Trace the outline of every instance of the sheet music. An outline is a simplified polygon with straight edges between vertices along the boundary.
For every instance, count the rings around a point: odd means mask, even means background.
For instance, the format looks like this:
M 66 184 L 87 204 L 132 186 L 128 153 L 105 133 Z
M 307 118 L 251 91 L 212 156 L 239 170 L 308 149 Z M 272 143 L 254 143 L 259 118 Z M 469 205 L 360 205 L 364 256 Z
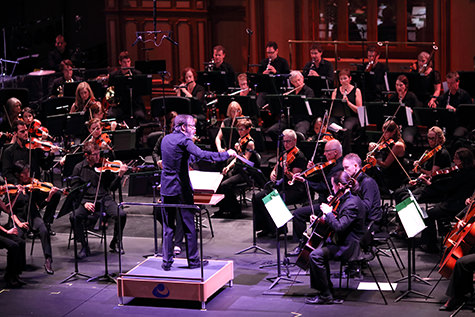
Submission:
M 363 127 L 367 125 L 368 123 L 368 119 L 367 115 L 366 108 L 365 106 L 360 106 L 362 107 L 358 107 L 357 110 L 358 117 L 361 127 Z
M 415 200 L 410 197 L 405 200 L 396 206 L 396 208 L 399 217 L 408 237 L 411 238 L 415 236 L 426 228 L 419 206 Z
M 413 123 L 412 110 L 411 108 L 406 106 L 405 109 L 407 118 L 408 126 L 412 126 L 414 125 Z
M 274 222 L 277 228 L 279 228 L 283 226 L 294 217 L 290 212 L 277 191 L 273 189 L 273 191 L 262 199 L 265 205 L 265 206 Z
M 215 193 L 219 186 L 223 178 L 222 174 L 218 172 L 207 172 L 195 170 L 191 170 L 193 171 L 189 171 L 190 180 L 192 185 L 193 190 L 196 192 L 210 192 Z

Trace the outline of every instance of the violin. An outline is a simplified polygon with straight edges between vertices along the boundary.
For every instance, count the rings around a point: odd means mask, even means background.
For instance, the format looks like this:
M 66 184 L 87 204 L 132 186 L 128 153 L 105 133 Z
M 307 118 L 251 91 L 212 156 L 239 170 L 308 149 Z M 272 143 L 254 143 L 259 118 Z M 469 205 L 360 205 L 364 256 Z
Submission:
M 421 166 L 422 164 L 426 162 L 431 158 L 439 151 L 441 150 L 442 146 L 443 145 L 439 145 L 429 151 L 427 149 L 423 154 L 418 160 L 414 162 L 414 165 L 413 172 L 418 173 L 420 172 Z
M 94 142 L 101 147 L 102 147 L 103 143 L 108 149 L 111 149 L 111 147 L 110 145 L 112 142 L 108 134 L 106 133 L 102 133 Z
M 120 161 L 119 160 L 111 161 L 107 160 L 109 159 L 105 159 L 101 167 L 97 167 L 96 166 L 95 171 L 99 173 L 106 171 L 110 171 L 114 173 L 118 173 L 123 165 L 127 166 Z
M 7 193 L 11 195 L 17 194 L 20 189 L 20 187 L 16 185 L 12 184 L 6 184 L 4 185 L 0 185 L 0 195 L 3 195 Z
M 30 135 L 39 138 L 43 137 L 43 135 L 45 135 L 49 138 L 53 138 L 49 135 L 49 131 L 47 128 L 43 127 L 41 121 L 34 119 L 30 126 L 29 131 L 28 131 Z
M 30 141 L 25 144 L 25 147 L 28 149 L 37 149 L 39 148 L 43 150 L 48 152 L 52 150 L 59 149 L 60 151 L 64 151 L 63 150 L 61 147 L 55 146 L 52 142 L 48 141 L 42 141 L 36 138 L 31 138 Z
M 312 167 L 304 171 L 299 174 L 295 174 L 292 178 L 292 180 L 288 181 L 288 183 L 291 187 L 295 181 L 298 177 L 307 177 L 316 172 L 322 170 L 327 167 L 336 163 L 336 160 L 334 159 L 323 163 L 319 163 Z
M 25 188 L 29 189 L 30 191 L 35 190 L 39 190 L 43 192 L 48 193 L 55 187 L 52 183 L 47 182 L 43 182 L 33 178 L 31 182 L 31 184 L 25 185 Z M 58 187 L 58 191 L 65 195 L 69 194 L 68 193 L 65 189 L 59 189 Z

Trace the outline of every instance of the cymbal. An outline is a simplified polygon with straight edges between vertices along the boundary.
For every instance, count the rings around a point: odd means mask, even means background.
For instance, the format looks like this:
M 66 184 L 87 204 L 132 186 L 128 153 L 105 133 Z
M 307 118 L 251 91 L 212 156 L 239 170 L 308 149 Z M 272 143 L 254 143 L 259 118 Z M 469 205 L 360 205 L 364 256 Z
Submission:
M 56 72 L 53 70 L 37 70 L 39 71 L 34 71 L 29 73 L 29 75 L 34 76 L 44 76 L 53 74 Z

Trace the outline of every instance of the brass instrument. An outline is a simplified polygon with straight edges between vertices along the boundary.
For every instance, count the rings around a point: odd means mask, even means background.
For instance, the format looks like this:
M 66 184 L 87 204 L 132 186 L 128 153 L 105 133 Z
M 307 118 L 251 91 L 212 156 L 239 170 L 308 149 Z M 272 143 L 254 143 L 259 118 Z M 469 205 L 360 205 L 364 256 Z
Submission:
M 64 85 L 59 85 L 57 88 L 57 96 L 59 97 L 63 97 L 64 95 Z M 71 83 L 75 81 L 72 78 L 70 79 L 64 82 L 67 83 Z

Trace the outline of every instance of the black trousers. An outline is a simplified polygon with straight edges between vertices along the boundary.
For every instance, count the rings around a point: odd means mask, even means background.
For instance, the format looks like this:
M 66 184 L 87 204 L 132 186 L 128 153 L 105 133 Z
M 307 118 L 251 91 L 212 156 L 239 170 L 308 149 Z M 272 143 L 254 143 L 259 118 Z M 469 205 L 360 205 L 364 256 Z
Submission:
M 22 272 L 25 267 L 26 263 L 25 244 L 25 240 L 16 235 L 8 234 L 0 230 L 0 249 L 4 248 L 7 249 L 7 265 L 5 271 L 5 275 L 18 275 Z
M 76 240 L 81 243 L 83 247 L 87 245 L 86 244 L 84 232 L 88 222 L 92 220 L 94 222 L 103 215 L 111 216 L 114 220 L 114 233 L 112 238 L 111 243 L 112 244 L 118 241 L 119 226 L 118 225 L 119 219 L 117 216 L 117 212 L 118 206 L 111 196 L 108 195 L 97 201 L 95 212 L 94 210 L 93 214 L 84 207 L 85 201 L 81 202 L 81 204 L 74 212 L 75 218 L 73 223 L 75 224 L 74 228 L 74 232 Z M 120 208 L 120 215 L 121 229 L 120 227 L 121 237 L 126 223 L 126 214 L 124 210 Z M 73 212 L 70 216 L 73 217 Z
M 170 208 L 162 208 L 163 237 L 162 241 L 163 245 L 163 264 L 170 267 L 174 260 L 173 247 L 173 243 L 177 221 L 181 221 L 176 218 L 177 213 L 181 213 L 182 225 L 186 241 L 186 249 L 188 264 L 191 265 L 199 264 L 199 255 L 198 251 L 196 230 L 194 221 L 195 213 L 195 209 L 190 209 L 182 208 L 177 211 L 177 208 L 168 207 Z M 193 204 L 193 201 L 186 200 L 183 196 L 179 195 L 180 196 L 162 196 L 162 200 L 164 204 Z
M 246 183 L 247 179 L 242 173 L 246 173 L 242 170 L 241 173 L 233 175 L 224 180 L 220 185 L 216 193 L 221 193 L 225 195 L 223 200 L 217 204 L 221 212 L 228 212 L 234 215 L 240 215 L 242 211 L 241 206 L 236 197 L 235 186 L 239 184 Z
M 311 205 L 305 206 L 294 210 L 293 215 L 294 216 L 292 220 L 293 224 L 293 242 L 299 242 L 303 236 L 303 234 L 306 229 L 306 222 L 309 221 L 312 210 Z M 318 217 L 321 213 L 320 205 L 317 201 L 313 201 L 314 212 Z
M 473 285 L 473 274 L 475 270 L 475 254 L 469 254 L 458 259 L 456 262 L 453 273 L 446 294 L 451 297 L 461 298 L 468 293 L 473 293 L 474 290 Z
M 52 258 L 52 253 L 51 240 L 50 235 L 45 223 L 41 217 L 33 217 L 29 222 L 30 228 L 33 233 L 38 233 L 42 245 L 43 253 L 45 258 Z M 26 237 L 26 231 L 19 229 L 19 235 L 24 241 Z

